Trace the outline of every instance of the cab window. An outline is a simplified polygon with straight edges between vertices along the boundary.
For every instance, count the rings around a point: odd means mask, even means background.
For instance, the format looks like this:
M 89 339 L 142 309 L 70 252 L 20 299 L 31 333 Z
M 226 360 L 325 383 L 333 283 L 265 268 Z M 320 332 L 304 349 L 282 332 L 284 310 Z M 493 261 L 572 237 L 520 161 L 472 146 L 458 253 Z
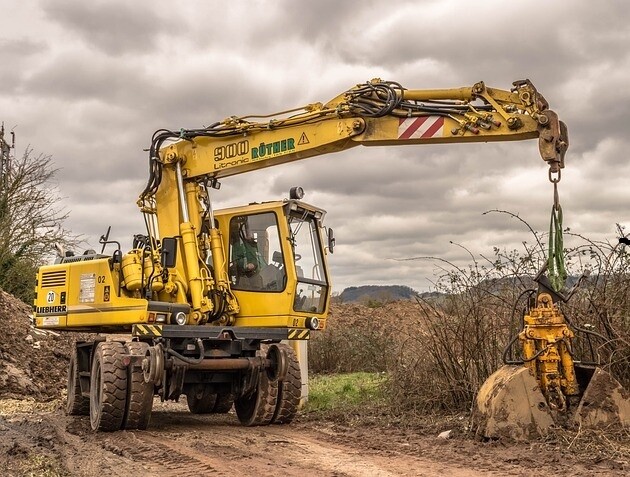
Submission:
M 232 288 L 236 290 L 255 291 L 283 291 L 286 285 L 286 273 L 276 215 L 271 212 L 259 214 L 236 216 L 231 219 L 230 226 L 229 274 Z

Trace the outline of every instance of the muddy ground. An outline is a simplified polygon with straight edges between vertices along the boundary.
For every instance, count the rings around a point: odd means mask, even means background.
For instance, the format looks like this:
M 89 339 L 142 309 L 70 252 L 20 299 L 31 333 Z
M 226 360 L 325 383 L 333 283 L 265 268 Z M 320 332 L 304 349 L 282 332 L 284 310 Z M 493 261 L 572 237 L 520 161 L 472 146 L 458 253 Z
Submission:
M 30 327 L 28 315 L 30 308 L 0 290 L 0 477 L 41 476 L 47 477 L 70 476 L 227 476 L 253 475 L 260 476 L 442 476 L 572 475 L 577 476 L 630 474 L 630 440 L 606 435 L 558 434 L 547 439 L 526 444 L 477 441 L 465 433 L 466 418 L 431 418 L 432 422 L 416 424 L 405 420 L 392 422 L 372 411 L 353 416 L 300 414 L 292 425 L 242 428 L 234 414 L 202 416 L 189 414 L 185 402 L 164 404 L 156 400 L 150 427 L 147 431 L 91 432 L 88 417 L 67 417 L 64 412 L 65 377 L 71 341 L 83 337 L 70 334 L 43 334 Z M 437 438 L 438 433 L 451 429 L 450 439 Z
M 575 456 L 565 449 L 533 444 L 484 443 L 460 436 L 446 440 L 416 430 L 367 424 L 343 425 L 324 420 L 310 420 L 302 416 L 293 425 L 250 428 L 239 427 L 236 415 L 191 415 L 183 403 L 157 404 L 148 431 L 122 431 L 111 433 L 92 433 L 87 417 L 66 417 L 59 400 L 45 405 L 29 401 L 0 400 L 0 475 L 7 476 L 171 476 L 232 476 L 246 475 L 269 476 L 442 476 L 506 476 L 571 475 L 575 476 L 620 475 L 629 470 L 627 457 L 597 459 L 597 454 Z

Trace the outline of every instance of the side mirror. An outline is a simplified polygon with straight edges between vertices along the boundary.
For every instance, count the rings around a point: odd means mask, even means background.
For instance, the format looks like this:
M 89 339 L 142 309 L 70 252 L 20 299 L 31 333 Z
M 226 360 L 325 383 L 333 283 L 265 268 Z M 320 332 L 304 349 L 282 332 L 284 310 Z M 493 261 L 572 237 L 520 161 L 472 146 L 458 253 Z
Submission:
M 162 239 L 161 260 L 161 264 L 163 268 L 171 268 L 175 267 L 177 260 L 177 239 L 173 237 L 167 237 Z
M 328 246 L 330 253 L 334 253 L 333 252 L 335 246 L 336 240 L 334 236 L 333 230 L 332 228 L 328 228 L 327 230 Z

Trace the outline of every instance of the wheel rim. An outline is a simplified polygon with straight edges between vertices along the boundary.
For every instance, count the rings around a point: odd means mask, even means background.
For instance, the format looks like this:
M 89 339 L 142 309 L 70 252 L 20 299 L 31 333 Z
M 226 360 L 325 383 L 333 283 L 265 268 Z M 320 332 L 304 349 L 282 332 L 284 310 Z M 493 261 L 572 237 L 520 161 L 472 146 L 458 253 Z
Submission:
M 75 360 L 71 359 L 70 361 L 68 375 L 67 405 L 67 412 L 70 412 L 72 409 L 74 401 L 76 386 L 76 382 L 75 371 L 76 367 Z
M 145 381 L 145 372 L 136 365 L 130 364 L 127 369 L 128 388 L 127 389 L 127 403 L 122 427 L 125 429 L 139 429 L 143 430 L 147 428 L 149 424 L 152 411 L 153 397 L 154 392 L 153 383 Z M 149 348 L 148 344 L 139 342 L 129 342 L 125 344 L 126 352 L 132 355 L 139 356 L 145 356 L 148 352 Z
M 90 415 L 92 427 L 94 429 L 98 428 L 98 423 L 100 411 L 102 386 L 101 381 L 101 363 L 97 356 L 94 357 L 94 365 L 92 386 L 93 388 L 90 393 Z
M 235 410 L 240 421 L 243 425 L 250 426 L 267 425 L 271 423 L 277 403 L 278 391 L 278 382 L 269 380 L 266 372 L 260 371 L 256 388 L 251 394 L 240 398 L 235 401 Z

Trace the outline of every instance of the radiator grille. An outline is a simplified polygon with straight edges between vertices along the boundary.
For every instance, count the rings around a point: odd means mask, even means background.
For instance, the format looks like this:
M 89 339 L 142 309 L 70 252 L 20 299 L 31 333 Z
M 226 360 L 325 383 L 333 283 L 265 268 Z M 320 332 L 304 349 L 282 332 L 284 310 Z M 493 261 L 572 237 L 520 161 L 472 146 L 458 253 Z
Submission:
M 62 286 L 66 286 L 66 270 L 59 271 L 54 271 L 46 272 L 42 273 L 41 284 L 41 288 L 46 288 Z

